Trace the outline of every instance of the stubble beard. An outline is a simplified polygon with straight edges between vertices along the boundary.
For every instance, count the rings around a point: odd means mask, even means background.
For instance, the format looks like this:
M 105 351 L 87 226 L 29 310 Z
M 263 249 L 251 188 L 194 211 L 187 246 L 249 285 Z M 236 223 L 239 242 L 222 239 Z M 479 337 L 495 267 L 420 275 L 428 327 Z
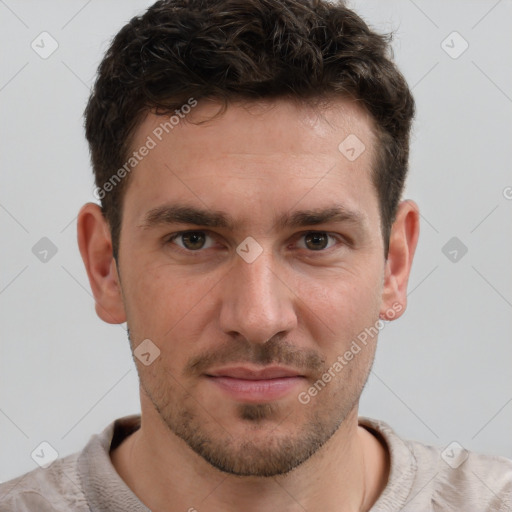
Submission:
M 283 406 L 275 402 L 262 404 L 237 404 L 235 421 L 246 424 L 243 437 L 232 434 L 227 428 L 214 418 L 215 411 L 210 411 L 196 399 L 176 386 L 163 385 L 151 386 L 141 375 L 141 386 L 155 408 L 164 424 L 172 433 L 182 440 L 198 455 L 211 465 L 222 472 L 237 476 L 270 477 L 286 474 L 305 462 L 330 440 L 356 406 L 369 374 L 369 367 L 363 379 L 359 379 L 358 386 L 349 393 L 340 384 L 334 392 L 324 389 L 316 396 L 310 408 L 292 400 L 291 408 L 296 408 L 299 414 L 300 421 L 286 421 L 290 416 L 297 417 L 293 412 L 283 414 Z
M 208 463 L 219 470 L 232 475 L 252 477 L 270 477 L 286 474 L 305 462 L 316 453 L 330 440 L 357 405 L 373 364 L 374 351 L 370 350 L 366 355 L 359 355 L 358 361 L 354 360 L 307 404 L 300 403 L 297 396 L 293 395 L 285 400 L 259 404 L 235 403 L 233 418 L 215 418 L 216 410 L 207 403 L 202 403 L 178 381 L 160 358 L 147 368 L 137 364 L 141 389 L 152 403 L 165 427 Z M 326 372 L 329 365 L 315 352 L 300 351 L 277 339 L 261 346 L 237 344 L 227 350 L 200 355 L 190 361 L 185 372 L 197 382 L 204 370 L 221 361 L 249 361 L 258 364 L 283 363 L 310 370 L 312 384 Z M 241 431 L 239 423 L 243 424 L 242 434 L 235 435 L 230 425 L 237 421 L 237 432 Z

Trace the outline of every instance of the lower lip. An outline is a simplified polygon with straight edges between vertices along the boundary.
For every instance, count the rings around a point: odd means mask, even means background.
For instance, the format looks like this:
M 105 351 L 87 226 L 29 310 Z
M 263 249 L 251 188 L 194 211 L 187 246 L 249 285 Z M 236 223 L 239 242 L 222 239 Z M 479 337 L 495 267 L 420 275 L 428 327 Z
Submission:
M 275 400 L 284 397 L 300 384 L 304 382 L 304 377 L 288 377 L 259 380 L 253 380 L 225 377 L 218 377 L 208 376 L 208 379 L 235 400 L 250 402 L 262 402 Z

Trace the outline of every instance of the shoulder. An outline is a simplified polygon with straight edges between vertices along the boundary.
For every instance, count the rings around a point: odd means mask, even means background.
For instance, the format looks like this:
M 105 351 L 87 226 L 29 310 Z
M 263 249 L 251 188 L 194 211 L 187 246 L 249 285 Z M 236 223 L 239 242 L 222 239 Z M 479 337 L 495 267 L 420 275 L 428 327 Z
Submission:
M 456 441 L 445 447 L 432 446 L 416 441 L 402 439 L 384 422 L 367 418 L 360 418 L 360 424 L 373 430 L 387 445 L 390 453 L 391 467 L 387 486 L 378 501 L 376 511 L 391 510 L 400 502 L 402 512 L 423 511 L 456 511 L 463 510 L 485 512 L 512 512 L 512 460 L 504 457 L 481 454 L 467 450 Z
M 405 441 L 417 461 L 417 475 L 415 488 L 419 490 L 420 486 L 425 487 L 425 491 L 430 494 L 430 499 L 434 510 L 459 510 L 463 507 L 468 510 L 491 511 L 495 512 L 512 510 L 512 460 L 505 457 L 486 455 L 466 450 L 459 443 L 454 442 L 443 448 L 427 445 L 413 441 Z
M 117 419 L 109 424 L 101 433 L 92 435 L 89 441 L 82 451 L 56 460 L 48 468 L 39 468 L 0 485 L 0 512 L 70 512 L 88 512 L 92 509 L 107 509 L 110 502 L 114 499 L 120 500 L 127 499 L 137 502 L 113 468 L 109 456 L 109 451 L 129 435 L 140 427 L 140 415 L 133 415 Z M 116 493 L 122 493 L 121 498 L 116 498 Z
M 41 512 L 62 512 L 71 510 L 79 512 L 89 510 L 80 482 L 77 467 L 78 453 L 54 461 L 52 465 L 45 469 L 39 468 L 0 485 L 0 512 L 9 512 L 13 511 L 22 512 L 36 511 Z

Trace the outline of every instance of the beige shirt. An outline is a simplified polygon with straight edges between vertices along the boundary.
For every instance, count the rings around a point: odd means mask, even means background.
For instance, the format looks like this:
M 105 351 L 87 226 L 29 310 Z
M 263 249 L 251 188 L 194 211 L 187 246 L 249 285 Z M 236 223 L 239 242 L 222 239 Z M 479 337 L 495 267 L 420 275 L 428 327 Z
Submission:
M 359 423 L 387 444 L 390 454 L 391 467 L 388 483 L 370 512 L 389 512 L 393 511 L 414 512 L 454 511 L 461 512 L 512 512 L 512 460 L 461 451 L 455 446 L 442 449 L 402 439 L 384 422 L 360 416 Z M 0 512 L 71 512 L 149 512 L 148 508 L 142 504 L 116 472 L 110 460 L 109 451 L 119 445 L 123 439 L 139 428 L 141 416 L 130 416 L 113 421 L 101 434 L 93 436 L 81 452 L 57 460 L 46 469 L 39 468 L 15 479 L 0 485 Z

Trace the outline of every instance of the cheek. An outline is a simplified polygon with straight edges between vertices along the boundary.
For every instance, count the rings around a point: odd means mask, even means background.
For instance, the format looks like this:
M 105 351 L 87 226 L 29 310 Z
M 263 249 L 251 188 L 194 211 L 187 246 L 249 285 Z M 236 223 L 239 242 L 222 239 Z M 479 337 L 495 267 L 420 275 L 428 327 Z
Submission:
M 211 312 L 216 291 L 216 284 L 223 285 L 218 275 L 215 279 L 206 275 L 190 277 L 168 265 L 150 266 L 139 265 L 129 281 L 124 287 L 125 304 L 132 341 L 136 345 L 148 337 L 161 349 L 162 355 L 176 366 L 182 352 L 187 350 L 184 345 L 190 349 L 195 340 L 199 340 L 205 324 L 211 321 Z
M 298 315 L 301 326 L 310 342 L 312 348 L 321 351 L 328 367 L 350 350 L 355 354 L 347 354 L 347 358 L 343 358 L 343 362 L 350 362 L 350 368 L 366 367 L 375 349 L 376 335 L 368 335 L 368 332 L 375 333 L 374 326 L 379 317 L 380 303 L 380 289 L 377 274 L 368 278 L 368 273 L 345 273 L 322 282 L 316 280 L 302 281 L 299 287 Z M 347 376 L 347 370 L 342 372 Z
M 185 270 L 176 269 L 170 265 L 147 265 L 139 264 L 127 288 L 127 295 L 132 306 L 130 311 L 140 317 L 150 318 L 154 321 L 158 319 L 168 324 L 170 329 L 173 323 L 182 318 L 191 310 L 205 297 L 215 283 L 205 275 L 197 277 L 184 276 Z

